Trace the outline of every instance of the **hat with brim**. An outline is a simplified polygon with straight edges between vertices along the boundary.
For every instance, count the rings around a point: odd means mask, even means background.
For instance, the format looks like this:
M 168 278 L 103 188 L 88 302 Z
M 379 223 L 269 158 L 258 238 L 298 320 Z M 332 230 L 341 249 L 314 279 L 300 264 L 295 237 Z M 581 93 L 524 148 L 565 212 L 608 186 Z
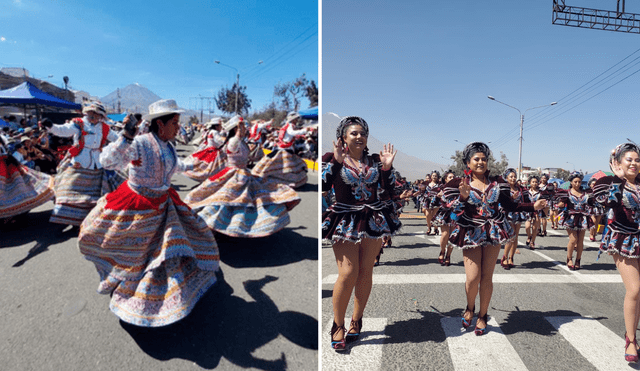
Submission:
M 212 119 L 206 123 L 206 127 L 210 129 L 217 125 L 222 125 L 222 119 L 220 117 L 212 118 Z
M 27 136 L 23 136 L 21 137 L 20 138 L 20 143 L 27 142 L 25 141 L 30 141 L 31 139 L 31 138 Z
M 104 107 L 101 102 L 95 101 L 91 101 L 88 105 L 84 106 L 82 110 L 83 114 L 87 114 L 88 112 L 92 111 L 102 116 L 106 119 L 107 117 L 106 113 L 106 109 Z
M 222 124 L 222 127 L 225 132 L 228 132 L 239 125 L 239 124 L 243 122 L 244 120 L 240 115 L 236 115 L 226 122 Z
M 299 113 L 295 111 L 292 111 L 288 113 L 286 119 L 287 122 L 291 121 L 295 119 L 300 118 L 300 117 Z
M 185 112 L 185 111 L 179 108 L 175 100 L 170 99 L 166 99 L 157 101 L 149 105 L 149 113 L 141 118 L 141 119 L 150 121 L 158 117 L 159 117 L 171 114 L 179 114 Z

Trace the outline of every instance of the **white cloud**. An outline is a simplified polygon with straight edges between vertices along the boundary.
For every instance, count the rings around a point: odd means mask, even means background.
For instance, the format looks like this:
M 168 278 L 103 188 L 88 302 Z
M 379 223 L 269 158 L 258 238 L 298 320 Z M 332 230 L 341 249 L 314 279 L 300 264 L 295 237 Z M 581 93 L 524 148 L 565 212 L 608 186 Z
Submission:
M 0 37 L 0 42 L 2 42 L 6 41 L 6 38 L 4 37 Z

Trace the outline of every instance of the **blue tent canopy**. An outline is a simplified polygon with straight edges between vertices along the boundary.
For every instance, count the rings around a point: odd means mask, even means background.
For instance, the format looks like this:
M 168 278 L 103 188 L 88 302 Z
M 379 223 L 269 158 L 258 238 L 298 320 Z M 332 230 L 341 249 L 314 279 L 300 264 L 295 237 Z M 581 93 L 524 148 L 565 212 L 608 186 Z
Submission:
M 318 106 L 303 110 L 298 111 L 298 112 L 303 119 L 312 119 L 317 120 L 318 118 Z
M 128 113 L 124 112 L 126 113 L 116 114 L 111 114 L 107 115 L 109 119 L 110 119 L 116 122 L 122 122 L 127 115 Z
M 61 99 L 40 90 L 28 81 L 9 89 L 0 90 L 0 103 L 13 104 L 30 104 L 52 106 L 61 108 L 74 109 L 80 110 L 83 107 L 79 104 Z

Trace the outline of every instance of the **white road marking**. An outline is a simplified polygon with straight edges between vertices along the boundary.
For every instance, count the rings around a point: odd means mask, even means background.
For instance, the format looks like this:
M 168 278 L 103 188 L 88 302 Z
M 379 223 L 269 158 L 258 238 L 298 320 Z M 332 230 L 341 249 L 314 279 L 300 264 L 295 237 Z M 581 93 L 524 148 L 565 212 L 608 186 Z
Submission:
M 570 275 L 562 274 L 494 274 L 493 279 L 493 283 L 623 283 L 620 274 L 582 274 L 572 271 Z M 449 283 L 465 283 L 465 274 L 373 274 L 373 284 L 426 284 Z M 331 274 L 323 277 L 322 284 L 334 284 L 338 276 L 337 274 Z
M 336 352 L 330 346 L 330 331 L 333 321 L 331 320 L 324 329 L 322 336 L 322 351 L 321 370 L 335 370 L 346 371 L 350 370 L 359 371 L 364 370 L 369 371 L 380 370 L 382 361 L 382 353 L 385 336 L 384 332 L 388 322 L 387 318 L 369 318 L 363 317 L 363 327 L 360 338 L 357 342 L 347 345 L 347 350 L 343 352 Z M 348 329 L 350 322 L 350 317 L 345 320 L 345 327 Z
M 445 332 L 446 337 L 452 362 L 456 371 L 475 370 L 473 371 L 484 370 L 492 371 L 497 370 L 521 370 L 526 371 L 527 369 L 518 354 L 493 318 L 489 317 L 487 333 L 481 336 L 476 336 L 473 331 L 475 325 L 474 321 L 469 329 L 463 329 L 461 325 L 461 319 L 458 317 L 447 317 L 441 319 L 441 325 Z
M 563 317 L 544 317 L 548 322 L 552 324 L 567 341 L 598 370 L 608 371 L 621 370 L 629 370 L 630 366 L 623 358 L 624 339 L 614 333 L 596 320 L 591 318 L 561 316 Z

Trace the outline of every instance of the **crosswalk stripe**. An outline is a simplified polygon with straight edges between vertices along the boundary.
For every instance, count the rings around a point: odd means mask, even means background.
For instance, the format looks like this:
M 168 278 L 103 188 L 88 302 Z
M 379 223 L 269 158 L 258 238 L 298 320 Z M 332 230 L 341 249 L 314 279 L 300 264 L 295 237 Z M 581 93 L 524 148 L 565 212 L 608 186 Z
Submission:
M 443 329 L 445 333 L 452 362 L 456 371 L 476 370 L 486 370 L 490 371 L 499 370 L 519 370 L 526 371 L 527 369 L 518 354 L 500 328 L 496 320 L 490 317 L 488 324 L 488 330 L 486 334 L 481 336 L 476 336 L 473 331 L 473 326 L 466 330 L 462 328 L 460 318 L 445 317 L 440 320 Z
M 384 333 L 388 322 L 387 318 L 369 318 L 363 317 L 363 330 L 357 343 L 352 345 L 347 345 L 347 350 L 343 352 L 336 352 L 329 346 L 330 342 L 330 331 L 333 321 L 329 322 L 322 336 L 322 370 L 335 370 L 346 371 L 350 370 L 359 371 L 363 370 L 370 371 L 379 370 L 382 362 L 382 355 L 384 340 L 386 337 Z M 350 323 L 350 318 L 345 320 L 347 330 Z
M 581 274 L 577 272 L 572 272 L 568 275 L 564 274 L 501 274 L 503 273 L 494 274 L 493 279 L 493 283 L 621 283 L 622 281 L 620 274 Z M 373 274 L 373 284 L 426 284 L 449 283 L 464 283 L 466 278 L 465 274 Z M 338 278 L 338 274 L 331 274 L 324 277 L 322 281 L 323 284 L 334 284 Z
M 605 371 L 626 370 L 630 369 L 629 365 L 623 358 L 623 352 L 624 340 L 593 318 L 561 316 L 563 317 L 545 317 L 571 345 L 597 369 Z

